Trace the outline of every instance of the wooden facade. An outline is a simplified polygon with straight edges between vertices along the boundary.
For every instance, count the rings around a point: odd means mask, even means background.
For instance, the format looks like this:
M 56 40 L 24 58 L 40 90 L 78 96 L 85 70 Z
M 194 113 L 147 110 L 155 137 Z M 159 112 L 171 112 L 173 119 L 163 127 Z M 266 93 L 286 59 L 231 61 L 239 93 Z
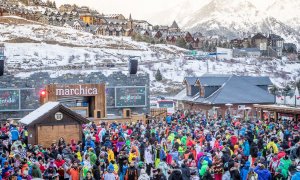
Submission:
M 167 117 L 167 108 L 151 108 L 150 111 L 150 115 L 152 118 L 156 118 L 158 117 L 163 118 Z
M 89 111 L 90 111 L 94 112 L 92 113 L 94 118 L 102 118 L 106 117 L 106 105 L 105 88 L 105 84 L 84 84 L 68 85 L 50 84 L 52 85 L 47 85 L 45 89 L 46 93 L 45 97 L 42 101 L 42 104 L 49 101 L 58 101 L 61 97 L 72 96 L 76 96 L 91 97 L 91 103 Z
M 89 122 L 87 119 L 74 112 L 61 104 L 59 104 L 54 107 L 48 111 L 43 113 L 40 117 L 38 117 L 27 124 L 28 130 L 28 143 L 33 145 L 37 144 L 42 145 L 45 147 L 50 147 L 52 143 L 57 142 L 61 137 L 65 139 L 66 142 L 70 142 L 73 138 L 76 142 L 82 140 L 82 124 L 85 124 Z M 62 114 L 62 118 L 58 120 L 56 117 L 57 112 Z M 41 111 L 43 106 L 39 109 L 35 111 Z M 22 124 L 22 119 L 20 121 Z

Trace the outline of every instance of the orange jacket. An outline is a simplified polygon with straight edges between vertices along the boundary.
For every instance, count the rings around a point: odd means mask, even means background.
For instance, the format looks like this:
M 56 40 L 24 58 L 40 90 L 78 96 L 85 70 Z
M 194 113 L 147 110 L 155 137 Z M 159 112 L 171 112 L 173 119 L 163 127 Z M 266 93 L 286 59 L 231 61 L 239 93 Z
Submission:
M 70 176 L 71 176 L 72 180 L 80 180 L 79 169 L 76 169 L 72 168 L 67 171 Z

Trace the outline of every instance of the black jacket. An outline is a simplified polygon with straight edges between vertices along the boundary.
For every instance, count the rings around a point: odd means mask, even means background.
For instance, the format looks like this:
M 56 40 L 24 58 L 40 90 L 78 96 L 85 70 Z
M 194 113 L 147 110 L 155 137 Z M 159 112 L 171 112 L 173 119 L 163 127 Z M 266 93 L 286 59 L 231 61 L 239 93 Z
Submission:
M 190 178 L 190 169 L 184 164 L 182 164 L 181 171 L 183 180 L 189 180 Z
M 183 179 L 182 175 L 181 170 L 177 169 L 174 169 L 168 179 L 169 180 L 183 180 Z

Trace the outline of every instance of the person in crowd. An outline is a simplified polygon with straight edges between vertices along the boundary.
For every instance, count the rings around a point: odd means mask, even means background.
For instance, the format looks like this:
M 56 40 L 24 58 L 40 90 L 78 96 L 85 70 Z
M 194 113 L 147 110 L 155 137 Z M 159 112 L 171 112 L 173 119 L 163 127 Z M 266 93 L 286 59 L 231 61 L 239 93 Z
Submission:
M 33 178 L 75 180 L 83 179 L 94 180 L 146 180 L 151 179 L 190 180 L 254 180 L 285 179 L 299 180 L 300 167 L 300 134 L 300 122 L 295 120 L 283 120 L 237 119 L 207 116 L 204 112 L 183 111 L 179 110 L 165 119 L 151 119 L 147 124 L 139 121 L 135 123 L 127 122 L 122 123 L 114 122 L 109 123 L 103 122 L 99 124 L 92 122 L 82 126 L 83 134 L 81 141 L 61 137 L 54 141 L 50 147 L 45 147 L 41 145 L 28 144 L 28 134 L 26 126 L 8 123 L 0 128 L 0 151 L 1 179 L 28 179 Z

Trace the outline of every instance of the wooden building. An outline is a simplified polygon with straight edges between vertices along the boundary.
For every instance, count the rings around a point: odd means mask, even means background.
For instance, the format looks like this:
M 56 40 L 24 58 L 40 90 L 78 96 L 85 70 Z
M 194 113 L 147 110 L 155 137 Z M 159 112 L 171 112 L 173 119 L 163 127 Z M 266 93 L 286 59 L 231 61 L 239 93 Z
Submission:
M 44 96 L 41 97 L 41 103 L 43 104 L 50 101 L 57 101 L 70 105 L 67 107 L 73 107 L 75 111 L 86 117 L 98 118 L 102 118 L 106 117 L 106 107 L 105 88 L 105 84 L 75 84 L 71 85 L 61 84 L 49 84 L 45 88 Z
M 271 119 L 273 118 L 274 120 L 283 119 L 288 119 L 298 121 L 300 120 L 300 109 L 299 107 L 295 107 L 280 105 L 265 105 L 255 104 L 254 107 L 256 109 L 256 113 L 258 117 L 262 120 Z
M 193 110 L 198 111 L 203 111 L 207 117 L 216 117 L 220 116 L 224 117 L 229 114 L 232 116 L 240 116 L 244 118 L 251 116 L 253 117 L 255 112 L 253 106 L 255 104 L 275 104 L 275 97 L 267 90 L 272 84 L 269 77 L 240 76 L 232 75 L 210 74 L 206 74 L 200 77 L 186 77 L 184 80 L 185 89 L 178 93 L 174 98 L 177 102 L 179 109 Z
M 33 145 L 38 144 L 42 145 L 46 147 L 50 147 L 53 142 L 57 142 L 62 136 L 66 142 L 70 142 L 73 138 L 76 142 L 82 139 L 82 124 L 85 124 L 89 122 L 87 119 L 76 113 L 70 109 L 58 102 L 48 102 L 43 105 L 20 120 L 19 122 L 28 126 L 28 143 Z

